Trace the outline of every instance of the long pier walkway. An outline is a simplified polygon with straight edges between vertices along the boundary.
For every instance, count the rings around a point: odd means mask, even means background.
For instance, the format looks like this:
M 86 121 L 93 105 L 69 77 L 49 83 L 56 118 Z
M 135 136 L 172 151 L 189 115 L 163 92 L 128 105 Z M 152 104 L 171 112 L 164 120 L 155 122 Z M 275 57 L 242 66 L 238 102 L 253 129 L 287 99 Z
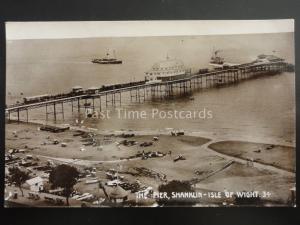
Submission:
M 183 79 L 174 80 L 157 83 L 136 82 L 129 85 L 123 85 L 126 87 L 113 88 L 106 90 L 101 90 L 101 88 L 93 93 L 87 93 L 75 95 L 67 95 L 60 98 L 55 97 L 55 98 L 33 103 L 23 103 L 7 106 L 5 112 L 9 121 L 12 113 L 17 113 L 16 119 L 20 122 L 20 112 L 26 111 L 26 120 L 28 123 L 28 114 L 30 110 L 38 108 L 45 108 L 46 118 L 52 113 L 55 121 L 59 113 L 64 120 L 64 105 L 68 102 L 71 106 L 73 112 L 76 108 L 79 113 L 81 108 L 87 108 L 87 102 L 89 101 L 88 107 L 96 110 L 103 111 L 104 108 L 111 107 L 120 106 L 124 97 L 123 93 L 129 93 L 131 103 L 132 102 L 144 102 L 147 100 L 161 99 L 161 100 L 174 98 L 179 96 L 190 95 L 195 91 L 208 88 L 219 87 L 232 84 L 235 84 L 242 81 L 263 76 L 278 74 L 282 72 L 291 71 L 292 65 L 285 62 L 276 62 L 274 63 L 263 64 L 259 65 L 247 64 L 220 70 L 215 70 L 204 73 L 199 73 L 190 75 Z M 51 108 L 51 112 L 48 110 Z

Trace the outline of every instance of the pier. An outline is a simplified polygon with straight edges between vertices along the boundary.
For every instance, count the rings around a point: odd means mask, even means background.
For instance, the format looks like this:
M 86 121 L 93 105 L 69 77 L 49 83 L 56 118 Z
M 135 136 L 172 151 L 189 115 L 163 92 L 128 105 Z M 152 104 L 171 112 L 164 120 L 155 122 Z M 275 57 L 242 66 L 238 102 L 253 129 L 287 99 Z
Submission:
M 113 87 L 108 90 L 103 90 L 100 88 L 91 93 L 91 92 L 74 95 L 70 95 L 66 94 L 60 97 L 54 96 L 49 99 L 32 103 L 20 103 L 8 106 L 5 109 L 7 119 L 10 120 L 12 114 L 16 114 L 17 121 L 19 122 L 21 118 L 19 113 L 24 112 L 26 113 L 26 121 L 29 122 L 29 111 L 38 108 L 45 108 L 46 121 L 51 114 L 55 122 L 60 114 L 63 120 L 65 116 L 65 109 L 66 103 L 71 106 L 72 114 L 76 109 L 79 114 L 82 109 L 90 108 L 94 111 L 102 111 L 110 107 L 114 107 L 121 106 L 124 99 L 129 97 L 131 102 L 144 103 L 142 102 L 157 100 L 165 100 L 183 96 L 191 95 L 196 91 L 204 89 L 220 87 L 239 83 L 245 80 L 271 75 L 278 74 L 282 72 L 289 72 L 294 70 L 293 65 L 283 62 L 272 63 L 255 65 L 251 64 L 245 64 L 225 69 L 214 70 L 203 73 L 192 74 L 183 79 L 166 81 L 158 83 L 136 82 L 126 84 L 117 88 Z

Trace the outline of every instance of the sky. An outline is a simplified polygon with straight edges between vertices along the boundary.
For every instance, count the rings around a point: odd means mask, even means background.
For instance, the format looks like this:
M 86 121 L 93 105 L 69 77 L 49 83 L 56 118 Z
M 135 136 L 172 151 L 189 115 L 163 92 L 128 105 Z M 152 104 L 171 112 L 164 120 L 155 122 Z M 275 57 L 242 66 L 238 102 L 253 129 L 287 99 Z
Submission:
M 6 36 L 7 40 L 29 39 L 52 39 L 75 38 L 104 37 L 132 37 L 155 36 L 159 36 L 206 35 L 242 34 L 259 33 L 269 33 L 294 32 L 294 19 L 285 19 L 283 20 L 206 20 L 156 21 L 101 21 L 47 22 L 6 22 Z

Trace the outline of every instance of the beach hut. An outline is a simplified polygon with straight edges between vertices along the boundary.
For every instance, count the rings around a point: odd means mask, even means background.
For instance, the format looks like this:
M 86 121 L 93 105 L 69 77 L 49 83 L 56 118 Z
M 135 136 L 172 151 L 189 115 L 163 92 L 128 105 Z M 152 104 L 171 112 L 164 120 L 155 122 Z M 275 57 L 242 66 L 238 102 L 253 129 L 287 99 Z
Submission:
M 25 188 L 27 188 L 31 191 L 37 192 L 43 190 L 43 185 L 44 181 L 41 177 L 37 176 L 37 177 L 32 178 L 26 181 L 24 185 Z

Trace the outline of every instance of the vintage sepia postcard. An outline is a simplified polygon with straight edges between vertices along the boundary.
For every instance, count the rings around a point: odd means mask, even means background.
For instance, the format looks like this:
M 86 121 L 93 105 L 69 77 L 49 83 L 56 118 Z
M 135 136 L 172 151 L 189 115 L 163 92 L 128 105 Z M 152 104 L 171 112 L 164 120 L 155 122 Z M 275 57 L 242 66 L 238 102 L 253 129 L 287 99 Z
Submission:
M 295 79 L 294 32 L 294 19 L 280 20 L 159 21 L 115 21 L 49 22 L 6 22 L 6 29 L 5 185 L 5 207 L 168 207 L 187 206 L 191 207 L 282 206 L 292 207 L 296 205 Z

